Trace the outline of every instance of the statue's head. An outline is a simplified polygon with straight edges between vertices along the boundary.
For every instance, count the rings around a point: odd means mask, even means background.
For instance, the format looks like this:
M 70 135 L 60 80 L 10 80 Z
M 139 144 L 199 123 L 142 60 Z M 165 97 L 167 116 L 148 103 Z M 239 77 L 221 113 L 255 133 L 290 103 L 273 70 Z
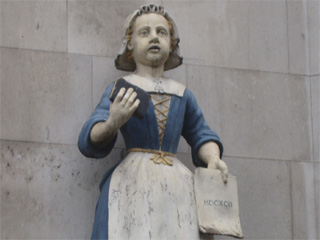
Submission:
M 128 17 L 124 25 L 124 29 L 123 42 L 119 53 L 115 61 L 116 68 L 120 70 L 129 71 L 133 71 L 136 69 L 133 44 L 136 39 L 137 33 L 134 32 L 136 28 L 135 24 L 136 24 L 138 17 L 139 19 L 137 24 L 141 25 L 141 21 L 145 21 L 147 19 L 154 22 L 154 21 L 158 22 L 164 26 L 164 28 L 168 30 L 168 38 L 167 36 L 169 52 L 164 63 L 164 70 L 169 70 L 177 67 L 182 64 L 182 58 L 179 54 L 179 37 L 177 28 L 173 20 L 164 9 L 162 6 L 159 6 L 152 4 L 142 6 L 137 10 L 130 15 Z M 156 48 L 154 51 L 157 52 Z

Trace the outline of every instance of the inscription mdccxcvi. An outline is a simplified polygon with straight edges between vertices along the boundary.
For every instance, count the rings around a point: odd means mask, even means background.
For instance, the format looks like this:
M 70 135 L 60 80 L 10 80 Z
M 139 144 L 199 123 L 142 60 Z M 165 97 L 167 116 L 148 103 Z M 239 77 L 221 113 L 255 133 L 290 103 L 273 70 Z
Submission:
M 232 208 L 232 203 L 231 201 L 217 200 L 204 200 L 204 205 L 207 206 L 214 206 L 223 207 Z

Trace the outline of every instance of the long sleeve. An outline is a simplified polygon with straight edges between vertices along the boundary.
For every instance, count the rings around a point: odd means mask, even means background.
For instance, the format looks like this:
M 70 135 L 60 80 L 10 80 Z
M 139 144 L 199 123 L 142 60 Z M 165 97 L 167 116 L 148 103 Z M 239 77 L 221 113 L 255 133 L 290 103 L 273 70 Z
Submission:
M 182 135 L 186 140 L 192 149 L 192 153 L 193 163 L 197 166 L 201 166 L 205 167 L 207 165 L 199 159 L 198 155 L 198 151 L 201 146 L 202 145 L 207 142 L 213 141 L 213 142 L 217 143 L 220 149 L 220 157 L 222 157 L 223 151 L 223 146 L 218 135 L 213 131 L 209 127 L 205 120 L 202 112 L 196 101 L 194 95 L 187 88 L 185 94 L 187 98 L 186 113 L 185 111 L 184 122 L 182 131 Z
M 109 117 L 110 113 L 109 111 L 111 103 L 109 99 L 110 94 L 113 86 L 111 83 L 107 88 L 102 97 L 99 104 L 97 106 L 91 116 L 84 125 L 80 133 L 78 141 L 78 147 L 82 154 L 87 157 L 94 158 L 100 158 L 104 157 L 108 155 L 112 149 L 116 141 L 117 135 L 114 138 L 106 147 L 102 148 L 95 147 L 91 142 L 90 138 L 90 134 L 92 129 L 95 124 L 99 122 L 106 121 Z

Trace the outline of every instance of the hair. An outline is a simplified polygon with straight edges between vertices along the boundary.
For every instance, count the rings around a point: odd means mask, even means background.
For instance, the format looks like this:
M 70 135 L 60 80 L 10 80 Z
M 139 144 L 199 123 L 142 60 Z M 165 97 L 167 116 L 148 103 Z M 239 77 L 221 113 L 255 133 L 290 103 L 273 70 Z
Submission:
M 175 50 L 177 43 L 176 39 L 174 37 L 173 29 L 173 25 L 171 21 L 165 15 L 159 14 L 160 15 L 164 17 L 167 21 L 169 26 L 170 38 L 171 51 Z M 136 21 L 136 19 L 142 15 L 138 15 L 131 21 L 129 26 L 128 28 L 128 32 L 126 38 L 126 42 L 128 43 L 131 41 L 134 30 L 134 25 Z M 126 49 L 125 56 L 125 58 L 128 62 L 133 63 L 134 63 L 133 54 L 132 56 L 133 52 L 134 51 Z M 145 14 L 147 14 L 146 12 Z

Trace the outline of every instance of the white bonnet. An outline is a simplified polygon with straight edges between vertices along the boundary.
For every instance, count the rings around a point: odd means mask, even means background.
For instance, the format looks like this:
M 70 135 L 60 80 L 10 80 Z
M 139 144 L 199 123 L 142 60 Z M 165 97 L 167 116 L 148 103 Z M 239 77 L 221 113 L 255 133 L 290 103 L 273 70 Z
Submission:
M 118 55 L 115 61 L 115 65 L 117 69 L 127 71 L 135 71 L 136 67 L 135 63 L 127 61 L 125 56 L 126 51 L 128 51 L 127 46 L 127 36 L 130 24 L 134 21 L 137 16 L 148 13 L 155 13 L 160 14 L 166 18 L 172 23 L 173 31 L 173 37 L 176 42 L 176 47 L 170 54 L 164 66 L 164 70 L 169 70 L 177 67 L 182 64 L 183 59 L 179 54 L 179 40 L 180 42 L 178 31 L 175 23 L 162 6 L 151 4 L 141 6 L 139 9 L 138 9 L 128 16 L 125 22 L 123 30 L 123 41 Z

